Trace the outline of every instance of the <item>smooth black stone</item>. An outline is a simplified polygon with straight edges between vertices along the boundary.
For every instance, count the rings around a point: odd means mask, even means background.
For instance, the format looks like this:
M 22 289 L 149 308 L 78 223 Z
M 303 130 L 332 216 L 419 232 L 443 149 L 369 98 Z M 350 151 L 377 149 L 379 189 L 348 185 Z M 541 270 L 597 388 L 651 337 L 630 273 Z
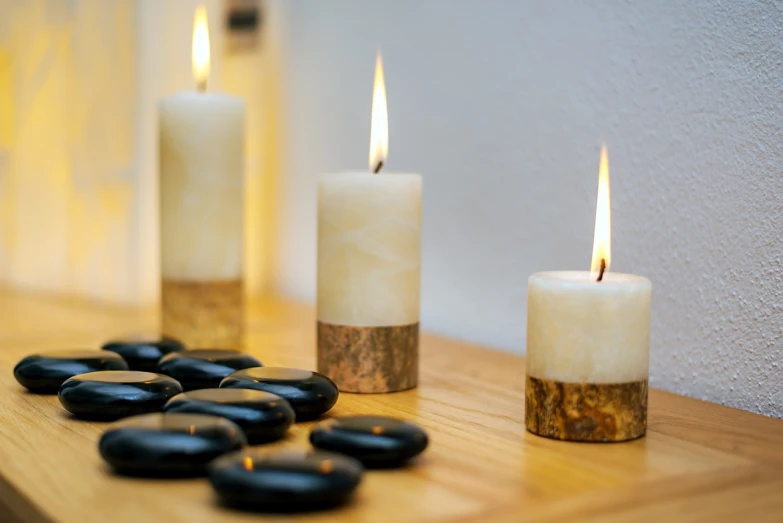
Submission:
M 424 451 L 428 444 L 428 436 L 422 428 L 413 423 L 392 418 L 377 416 L 355 416 L 345 418 L 328 420 L 317 425 L 310 434 L 310 442 L 314 447 L 324 450 L 336 452 L 354 457 L 368 467 L 377 468 L 397 467 Z
M 287 400 L 293 408 L 296 414 L 296 421 L 302 421 L 316 419 L 333 407 L 339 396 L 338 388 L 332 380 L 322 374 L 306 370 L 278 367 L 259 367 L 236 371 L 221 382 L 220 388 L 240 388 L 260 390 L 275 394 Z
M 174 353 L 164 356 L 158 363 L 157 372 L 170 376 L 179 381 L 185 391 L 213 388 L 218 388 L 221 382 L 225 377 L 238 370 L 253 367 L 259 367 L 263 364 L 252 356 L 233 350 L 211 349 L 195 349 Z
M 113 352 L 94 350 L 54 350 L 30 355 L 21 360 L 14 368 L 14 376 L 18 382 L 32 392 L 47 394 L 56 394 L 63 382 L 74 376 L 90 372 L 105 370 L 128 370 L 128 365 L 121 356 Z
M 164 355 L 185 350 L 185 346 L 174 338 L 149 336 L 151 337 L 133 337 L 108 341 L 102 346 L 103 350 L 115 352 L 124 358 L 131 370 L 150 372 L 156 372 L 158 362 Z
M 117 472 L 124 475 L 162 477 L 206 475 L 208 462 L 224 454 L 242 448 L 246 441 L 241 429 L 231 421 L 220 417 L 192 414 L 169 413 L 165 414 L 156 413 L 132 417 L 113 424 L 104 433 L 99 442 L 99 451 L 104 460 Z
M 180 394 L 171 399 L 164 407 L 164 412 L 205 414 L 223 417 L 232 421 L 240 427 L 251 444 L 273 441 L 282 438 L 295 420 L 294 411 L 287 401 L 276 395 L 261 391 L 245 389 L 217 389 L 196 390 Z
M 64 382 L 59 391 L 59 399 L 64 408 L 79 418 L 94 420 L 111 420 L 135 415 L 161 411 L 166 402 L 176 395 L 182 392 L 182 388 L 178 382 L 170 377 L 157 374 L 137 371 L 100 371 L 75 376 Z
M 300 511 L 317 509 L 339 505 L 347 501 L 362 480 L 363 466 L 351 457 L 320 451 L 285 451 L 276 453 L 260 452 L 256 448 L 225 455 L 209 465 L 209 480 L 221 500 L 227 505 L 250 509 L 274 511 Z

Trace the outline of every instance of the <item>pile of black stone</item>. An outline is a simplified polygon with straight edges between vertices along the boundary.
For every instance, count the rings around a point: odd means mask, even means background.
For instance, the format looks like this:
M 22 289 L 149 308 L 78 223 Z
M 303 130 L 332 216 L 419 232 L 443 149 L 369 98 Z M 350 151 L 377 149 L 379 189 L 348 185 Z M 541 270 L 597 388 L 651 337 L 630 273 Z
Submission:
M 272 450 L 263 446 L 284 438 L 294 422 L 318 420 L 337 403 L 339 392 L 334 382 L 324 375 L 308 370 L 264 366 L 255 358 L 239 351 L 214 349 L 187 349 L 179 341 L 167 337 L 109 341 L 99 350 L 63 350 L 33 354 L 20 361 L 13 370 L 17 381 L 33 393 L 57 394 L 63 407 L 77 418 L 100 421 L 118 421 L 108 426 L 99 441 L 99 453 L 118 475 L 179 478 L 207 475 L 222 504 L 248 509 L 270 511 L 309 510 L 339 505 L 349 500 L 360 483 L 365 468 L 390 468 L 404 465 L 428 446 L 428 436 L 418 425 L 402 420 L 377 416 L 359 416 L 328 419 L 315 425 L 309 439 L 314 449 Z

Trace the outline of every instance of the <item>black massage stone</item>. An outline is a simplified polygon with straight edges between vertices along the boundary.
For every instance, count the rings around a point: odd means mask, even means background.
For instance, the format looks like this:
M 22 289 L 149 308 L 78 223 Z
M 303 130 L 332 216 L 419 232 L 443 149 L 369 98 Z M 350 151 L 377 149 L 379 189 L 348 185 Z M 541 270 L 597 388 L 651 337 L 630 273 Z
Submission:
M 178 382 L 170 377 L 152 373 L 137 371 L 98 371 L 74 376 L 63 383 L 59 392 L 59 399 L 64 408 L 79 418 L 93 420 L 104 421 L 153 412 L 159 412 L 169 399 L 182 392 L 182 388 Z
M 172 338 L 155 336 L 134 336 L 126 338 L 111 340 L 103 345 L 102 350 L 115 352 L 124 358 L 131 370 L 150 372 L 156 372 L 158 362 L 164 355 L 185 350 L 185 346 L 180 342 Z
M 341 453 L 355 458 L 369 468 L 387 468 L 401 466 L 408 460 L 423 452 L 428 444 L 428 436 L 422 428 L 412 422 L 379 416 L 356 416 L 329 420 L 318 424 L 310 434 L 310 443 L 318 449 Z
M 359 462 L 347 456 L 319 451 L 305 451 L 261 452 L 257 449 L 251 449 L 222 456 L 210 465 L 209 480 L 222 502 L 227 505 L 246 509 L 276 512 L 315 510 L 340 505 L 348 500 L 362 480 L 363 467 Z
M 64 381 L 76 375 L 103 370 L 128 370 L 128 365 L 121 356 L 113 352 L 94 350 L 55 350 L 30 355 L 21 360 L 14 368 L 14 375 L 18 382 L 32 392 L 47 394 L 56 394 L 59 390 Z
M 274 394 L 287 400 L 293 408 L 296 414 L 296 422 L 316 419 L 332 408 L 338 399 L 339 393 L 338 388 L 332 380 L 322 374 L 306 370 L 278 367 L 256 367 L 235 372 L 221 382 L 220 388 L 240 388 L 260 390 Z
M 185 391 L 212 388 L 217 388 L 224 378 L 237 370 L 253 367 L 258 367 L 263 364 L 252 356 L 237 351 L 225 349 L 194 349 L 169 354 L 160 359 L 156 372 L 170 376 L 180 382 Z
M 164 411 L 174 413 L 191 413 L 212 415 L 226 418 L 237 424 L 243 431 L 250 444 L 257 444 L 276 440 L 282 438 L 295 420 L 294 411 L 287 401 L 273 394 L 261 391 L 245 389 L 217 389 L 203 389 L 185 392 L 174 397 L 164 407 Z
M 119 474 L 135 476 L 162 477 L 195 476 L 207 474 L 207 463 L 224 454 L 242 448 L 246 441 L 241 429 L 234 423 L 223 418 L 205 415 L 170 413 L 165 414 L 155 413 L 132 417 L 111 425 L 104 433 L 99 442 L 99 451 L 104 460 Z

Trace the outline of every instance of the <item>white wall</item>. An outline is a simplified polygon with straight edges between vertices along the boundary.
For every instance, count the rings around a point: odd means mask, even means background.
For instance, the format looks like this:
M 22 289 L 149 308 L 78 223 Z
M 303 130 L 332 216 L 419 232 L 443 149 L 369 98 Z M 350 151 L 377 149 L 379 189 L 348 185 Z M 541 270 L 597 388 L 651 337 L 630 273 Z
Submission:
M 589 268 L 600 140 L 608 143 L 612 176 L 613 270 L 647 275 L 654 284 L 651 382 L 656 386 L 783 418 L 783 6 L 777 2 L 698 0 L 690 2 L 428 0 L 297 2 L 274 1 L 273 16 L 281 27 L 283 152 L 277 239 L 276 286 L 294 296 L 313 300 L 315 271 L 315 181 L 318 173 L 366 166 L 372 77 L 376 47 L 383 50 L 389 103 L 391 144 L 388 169 L 421 171 L 425 179 L 422 318 L 423 328 L 514 351 L 524 351 L 527 277 L 536 270 Z

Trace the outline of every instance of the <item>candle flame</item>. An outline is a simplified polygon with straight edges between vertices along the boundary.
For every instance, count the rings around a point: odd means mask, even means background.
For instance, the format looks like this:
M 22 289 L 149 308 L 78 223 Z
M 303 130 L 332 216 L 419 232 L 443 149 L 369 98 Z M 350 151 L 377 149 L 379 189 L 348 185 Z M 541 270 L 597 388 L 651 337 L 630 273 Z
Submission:
M 369 162 L 370 171 L 375 172 L 385 163 L 388 153 L 388 118 L 384 76 L 381 55 L 379 50 L 376 59 L 376 63 L 372 104 L 370 145 Z
M 196 10 L 194 17 L 193 35 L 192 44 L 192 71 L 199 90 L 205 90 L 210 68 L 210 48 L 208 24 L 207 13 L 204 6 L 200 5 Z
M 595 281 L 601 273 L 602 260 L 605 265 L 604 270 L 608 272 L 611 261 L 611 223 L 609 171 L 607 150 L 604 144 L 601 150 L 599 169 L 599 176 L 593 249 L 591 265 L 591 276 Z

